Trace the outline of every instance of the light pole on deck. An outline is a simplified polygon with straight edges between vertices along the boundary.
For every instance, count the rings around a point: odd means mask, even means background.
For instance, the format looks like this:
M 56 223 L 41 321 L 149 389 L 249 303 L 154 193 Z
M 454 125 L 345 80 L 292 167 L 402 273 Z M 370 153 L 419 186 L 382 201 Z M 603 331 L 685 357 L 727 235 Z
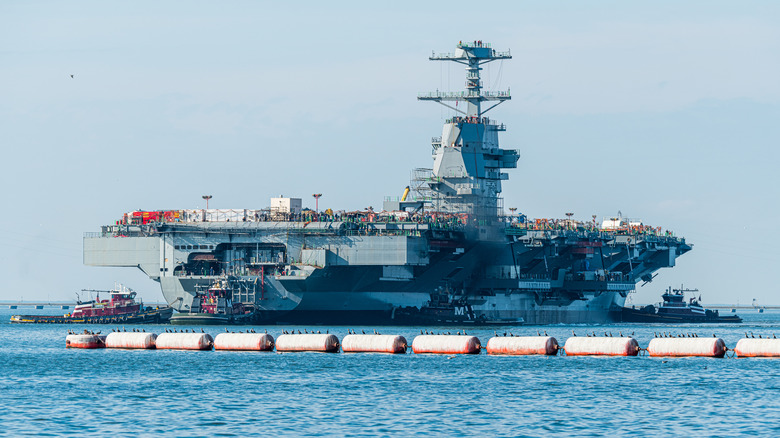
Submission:
M 571 219 L 574 213 L 570 212 L 565 213 L 565 214 L 567 217 L 567 229 L 572 229 L 572 226 Z
M 319 193 L 311 195 L 315 198 L 315 213 L 319 214 L 318 206 L 318 202 L 319 198 L 323 195 L 320 193 Z
M 206 210 L 208 210 L 209 206 L 208 208 L 209 201 L 212 197 L 212 195 L 203 195 L 202 197 L 206 202 Z

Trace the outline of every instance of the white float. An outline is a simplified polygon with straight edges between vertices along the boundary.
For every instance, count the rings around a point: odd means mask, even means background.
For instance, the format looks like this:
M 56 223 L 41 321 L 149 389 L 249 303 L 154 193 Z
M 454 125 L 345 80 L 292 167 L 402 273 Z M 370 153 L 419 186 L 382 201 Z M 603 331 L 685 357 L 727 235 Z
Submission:
M 272 351 L 274 347 L 274 340 L 272 336 L 268 334 L 244 333 L 219 333 L 214 339 L 214 350 L 252 351 Z
M 213 339 L 209 334 L 201 333 L 160 333 L 156 339 L 156 348 L 159 349 L 196 350 L 211 350 L 213 343 Z
M 403 336 L 391 335 L 363 335 L 351 334 L 343 338 L 342 343 L 342 351 L 346 353 L 351 352 L 366 352 L 383 353 L 398 354 L 405 353 L 407 349 L 407 341 Z
M 727 350 L 724 342 L 721 338 L 653 338 L 648 345 L 647 351 L 650 356 L 659 357 L 686 357 L 690 356 L 709 357 L 723 357 Z
M 780 339 L 767 339 L 742 338 L 738 342 L 734 350 L 738 357 L 780 357 Z
M 462 335 L 421 335 L 415 337 L 413 341 L 412 348 L 415 354 L 423 354 L 427 353 L 434 354 L 479 354 L 481 351 L 481 344 L 478 338 L 474 336 Z
M 107 334 L 105 343 L 107 348 L 138 349 L 151 349 L 155 348 L 155 342 L 158 335 L 151 333 L 139 332 L 115 332 Z
M 594 356 L 598 355 L 607 356 L 636 356 L 640 350 L 637 340 L 630 337 L 571 337 L 566 340 L 564 347 L 567 356 L 578 356 L 585 355 Z
M 494 355 L 557 355 L 559 347 L 557 340 L 553 337 L 545 336 L 530 336 L 528 337 L 493 337 L 488 340 L 487 347 L 487 353 Z
M 284 334 L 279 336 L 276 342 L 276 348 L 277 352 L 338 352 L 339 346 L 339 340 L 334 334 Z

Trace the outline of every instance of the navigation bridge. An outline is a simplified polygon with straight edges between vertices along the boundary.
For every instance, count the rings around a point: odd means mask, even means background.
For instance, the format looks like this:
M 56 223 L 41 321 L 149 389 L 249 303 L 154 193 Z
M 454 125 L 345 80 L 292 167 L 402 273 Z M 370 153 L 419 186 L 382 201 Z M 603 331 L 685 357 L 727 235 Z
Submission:
M 497 123 L 485 116 L 487 112 L 511 98 L 510 91 L 484 91 L 481 76 L 482 67 L 485 63 L 513 58 L 509 51 L 501 52 L 495 50 L 487 43 L 475 41 L 471 43 L 459 43 L 454 53 L 432 54 L 429 60 L 454 62 L 466 66 L 465 91 L 447 92 L 438 91 L 418 94 L 418 100 L 436 102 L 460 114 L 445 121 L 441 136 L 432 140 L 434 164 L 427 184 L 431 195 L 427 207 L 436 211 L 470 214 L 474 223 L 474 238 L 500 241 L 503 237 L 499 231 L 499 217 L 504 213 L 501 197 L 501 181 L 509 180 L 509 175 L 500 170 L 518 167 L 519 151 L 503 149 L 499 146 L 498 133 L 506 130 L 505 125 Z M 464 102 L 463 107 L 453 106 L 451 102 Z M 490 106 L 483 108 L 484 102 L 492 102 Z

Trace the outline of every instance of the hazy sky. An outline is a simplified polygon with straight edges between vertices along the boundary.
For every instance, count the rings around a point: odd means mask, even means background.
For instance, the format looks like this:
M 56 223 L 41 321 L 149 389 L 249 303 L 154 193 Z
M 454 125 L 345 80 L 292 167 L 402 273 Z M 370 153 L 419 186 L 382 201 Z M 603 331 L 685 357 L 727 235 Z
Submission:
M 579 220 L 622 213 L 671 230 L 693 242 L 695 248 L 636 294 L 634 302 L 655 302 L 668 284 L 701 288 L 705 302 L 780 303 L 777 283 L 780 205 L 780 3 L 768 1 L 712 2 L 577 2 L 528 1 L 498 2 L 193 2 L 59 2 L 5 1 L 0 3 L 0 136 L 2 146 L 1 299 L 73 299 L 80 288 L 109 288 L 116 279 L 138 290 L 146 300 L 159 299 L 159 286 L 137 270 L 82 266 L 82 236 L 134 209 L 202 208 L 202 194 L 212 194 L 212 208 L 264 208 L 275 195 L 298 196 L 313 208 L 312 192 L 324 193 L 319 207 L 339 209 L 380 208 L 384 195 L 400 196 L 414 167 L 431 167 L 430 138 L 441 134 L 441 122 L 450 112 L 433 103 L 415 101 L 418 91 L 461 89 L 465 74 L 460 66 L 427 61 L 431 51 L 452 51 L 459 40 L 482 40 L 512 51 L 513 60 L 488 64 L 486 83 L 491 90 L 511 87 L 513 99 L 490 113 L 508 126 L 501 144 L 520 150 L 521 160 L 504 185 L 504 202 L 533 218 L 560 217 L 571 210 Z

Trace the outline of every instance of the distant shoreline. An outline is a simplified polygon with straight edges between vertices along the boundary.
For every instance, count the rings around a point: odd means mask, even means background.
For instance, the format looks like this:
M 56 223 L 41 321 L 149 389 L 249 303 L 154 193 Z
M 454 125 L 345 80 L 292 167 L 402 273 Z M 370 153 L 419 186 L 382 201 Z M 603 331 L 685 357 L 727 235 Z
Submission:
M 757 310 L 761 309 L 772 310 L 780 310 L 780 305 L 776 304 L 758 305 L 755 306 L 751 305 L 723 304 L 714 304 L 712 305 L 701 305 L 706 309 L 718 309 L 720 310 L 725 309 L 748 310 Z M 633 304 L 632 306 L 639 308 L 650 305 L 656 305 L 657 303 L 652 304 L 648 303 L 644 304 Z
M 70 301 L 67 302 L 63 301 L 21 301 L 0 301 L 0 306 L 34 307 L 36 306 L 53 307 L 69 306 L 72 307 L 78 304 Z M 167 306 L 167 303 L 163 302 L 144 302 L 144 306 Z

